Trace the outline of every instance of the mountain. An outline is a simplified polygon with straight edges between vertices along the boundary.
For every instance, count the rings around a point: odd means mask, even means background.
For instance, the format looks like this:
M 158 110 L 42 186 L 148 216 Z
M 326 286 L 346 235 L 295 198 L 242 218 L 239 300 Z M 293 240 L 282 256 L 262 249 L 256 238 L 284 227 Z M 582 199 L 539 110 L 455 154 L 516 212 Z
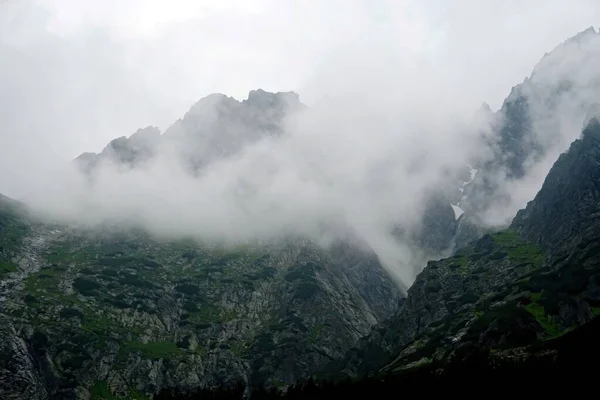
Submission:
M 121 167 L 130 168 L 142 166 L 148 162 L 160 152 L 169 152 L 182 162 L 185 169 L 193 175 L 213 161 L 234 155 L 246 146 L 268 136 L 282 135 L 287 115 L 306 107 L 300 102 L 298 94 L 291 92 L 270 93 L 259 89 L 250 92 L 247 99 L 242 101 L 220 94 L 214 94 L 204 97 L 191 107 L 184 117 L 174 122 L 162 135 L 159 129 L 151 126 L 139 130 L 129 137 L 120 137 L 110 142 L 100 154 L 84 153 L 75 160 L 82 170 L 91 173 L 100 163 L 111 162 Z
M 143 230 L 106 224 L 95 228 L 39 221 L 9 199 L 3 199 L 0 238 L 13 246 L 2 247 L 3 274 L 0 288 L 2 355 L 0 394 L 9 398 L 69 398 L 102 397 L 104 392 L 119 397 L 152 395 L 167 387 L 187 391 L 233 386 L 239 381 L 248 385 L 286 388 L 341 357 L 375 326 L 391 317 L 403 300 L 403 291 L 367 244 L 352 234 L 325 246 L 306 237 L 290 235 L 272 241 L 223 246 L 186 239 L 170 240 L 154 237 Z M 286 134 L 283 129 L 287 113 L 304 107 L 294 93 L 268 93 L 257 89 L 241 102 L 222 95 L 211 95 L 201 100 L 164 133 L 151 126 L 110 142 L 100 154 L 84 153 L 74 161 L 92 183 L 105 162 L 123 171 L 145 167 L 159 156 L 173 151 L 192 177 L 217 160 L 231 157 L 262 138 Z M 430 258 L 449 248 L 458 220 L 447 199 L 434 192 L 428 199 L 419 229 L 405 233 L 398 225 L 395 236 Z
M 3 278 L 0 294 L 2 309 L 0 329 L 2 362 L 0 377 L 2 398 L 70 398 L 108 390 L 116 396 L 150 395 L 166 387 L 189 389 L 226 386 L 239 380 L 252 384 L 286 385 L 308 376 L 331 360 L 339 357 L 375 324 L 389 317 L 397 307 L 401 294 L 372 253 L 344 243 L 325 250 L 302 238 L 292 238 L 264 247 L 241 246 L 234 248 L 203 246 L 191 241 L 163 242 L 136 231 L 97 231 L 47 225 L 13 215 L 10 210 L 1 214 Z
M 485 355 L 487 362 L 500 365 L 507 362 L 526 363 L 539 358 L 566 357 L 566 354 L 546 353 L 539 348 L 539 344 L 558 337 L 587 323 L 600 313 L 600 223 L 598 219 L 600 215 L 600 123 L 593 118 L 578 139 L 554 164 L 537 196 L 517 215 L 508 229 L 484 236 L 447 259 L 430 262 L 411 287 L 399 311 L 388 321 L 373 330 L 369 336 L 361 340 L 359 347 L 349 352 L 345 360 L 329 365 L 329 371 L 359 376 L 379 371 L 400 371 L 429 365 L 442 371 L 453 363 L 472 356 L 474 352 Z
M 411 266 L 420 274 L 405 294 L 361 235 L 350 234 L 325 244 L 307 236 L 290 234 L 272 240 L 224 245 L 190 238 L 165 239 L 138 228 L 106 223 L 93 227 L 42 221 L 23 204 L 0 195 L 0 398 L 15 399 L 145 399 L 173 388 L 178 396 L 204 390 L 235 388 L 237 398 L 254 387 L 289 389 L 293 399 L 294 384 L 313 377 L 371 377 L 362 388 L 373 388 L 376 382 L 399 382 L 397 376 L 455 378 L 462 367 L 476 366 L 478 370 L 560 364 L 568 360 L 570 347 L 596 324 L 600 314 L 599 225 L 600 125 L 594 116 L 599 85 L 596 64 L 600 47 L 600 35 L 592 28 L 569 40 L 544 57 L 527 80 L 516 86 L 497 113 L 483 106 L 481 112 L 492 128 L 482 136 L 493 157 L 470 160 L 461 168 L 451 171 L 423 197 L 423 211 L 412 230 L 391 220 L 391 236 L 422 260 L 430 260 L 422 271 L 418 262 Z M 100 154 L 84 153 L 74 163 L 92 183 L 101 167 L 108 164 L 122 171 L 144 168 L 161 156 L 173 154 L 189 176 L 200 176 L 206 167 L 240 154 L 250 144 L 283 136 L 289 113 L 304 108 L 296 93 L 270 93 L 256 89 L 242 102 L 217 93 L 203 98 L 163 133 L 153 126 L 111 141 Z M 535 198 L 503 229 L 489 226 L 485 215 L 513 195 L 503 182 L 518 182 L 526 178 L 536 164 L 551 157 L 556 160 Z M 569 150 L 557 157 L 571 143 Z
M 513 88 L 497 112 L 493 112 L 487 107 L 482 109 L 480 118 L 490 122 L 489 132 L 483 139 L 491 150 L 492 156 L 487 155 L 469 161 L 479 172 L 471 184 L 465 187 L 461 208 L 465 211 L 465 219 L 476 224 L 489 219 L 497 219 L 498 210 L 503 207 L 510 206 L 515 196 L 512 190 L 534 170 L 540 166 L 547 172 L 551 164 L 575 139 L 587 120 L 599 111 L 600 77 L 597 72 L 600 65 L 600 33 L 591 27 L 567 40 L 545 55 L 534 68 L 530 76 Z M 463 242 L 477 238 L 471 236 L 457 239 Z M 513 207 L 508 210 L 515 212 L 519 209 Z
M 309 238 L 291 234 L 271 241 L 222 245 L 184 238 L 173 240 L 155 237 L 140 229 L 107 224 L 92 228 L 63 223 L 53 224 L 36 219 L 25 206 L 1 196 L 0 206 L 1 303 L 0 398 L 71 398 L 102 397 L 107 391 L 116 397 L 148 396 L 170 386 L 184 391 L 232 386 L 238 382 L 282 388 L 305 378 L 341 356 L 376 324 L 392 316 L 403 296 L 401 290 L 366 243 L 352 236 L 323 245 Z M 74 161 L 92 183 L 105 162 L 123 171 L 145 167 L 164 152 L 174 151 L 190 175 L 195 175 L 212 162 L 230 157 L 261 138 L 282 135 L 286 114 L 303 107 L 295 93 L 270 93 L 256 89 L 242 102 L 220 94 L 204 97 L 162 135 L 157 128 L 148 127 L 110 142 L 100 154 L 84 153 Z

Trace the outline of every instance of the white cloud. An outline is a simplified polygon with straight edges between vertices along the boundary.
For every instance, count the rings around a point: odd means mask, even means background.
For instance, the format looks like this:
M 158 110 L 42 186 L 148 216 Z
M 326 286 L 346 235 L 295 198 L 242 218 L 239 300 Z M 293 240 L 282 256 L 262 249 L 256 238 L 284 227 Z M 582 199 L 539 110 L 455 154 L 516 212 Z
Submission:
M 39 204 L 59 212 L 91 218 L 138 216 L 150 226 L 165 231 L 240 239 L 272 236 L 291 227 L 300 232 L 313 232 L 333 216 L 361 233 L 388 264 L 412 265 L 418 257 L 390 241 L 386 230 L 392 222 L 414 223 L 421 216 L 425 192 L 440 181 L 443 171 L 461 164 L 472 154 L 483 150 L 467 124 L 483 100 L 497 108 L 512 86 L 521 81 L 545 53 L 566 38 L 593 24 L 600 7 L 596 1 L 468 1 L 285 1 L 268 0 L 248 2 L 23 0 L 0 4 L 0 172 L 0 192 L 17 197 L 34 194 Z M 323 102 L 289 125 L 285 139 L 259 141 L 235 158 L 212 165 L 200 179 L 185 175 L 170 154 L 165 153 L 148 169 L 118 175 L 112 168 L 103 169 L 95 189 L 89 192 L 61 169 L 64 162 L 85 151 L 99 151 L 112 138 L 127 135 L 146 125 L 155 125 L 164 130 L 201 97 L 216 91 L 242 99 L 250 90 L 258 88 L 273 91 L 295 90 L 311 105 L 330 95 L 332 103 Z M 240 182 L 259 189 L 252 195 L 236 193 Z M 400 268 L 402 280 L 411 281 L 414 270 Z M 61 180 L 47 181 L 57 170 L 63 175 Z

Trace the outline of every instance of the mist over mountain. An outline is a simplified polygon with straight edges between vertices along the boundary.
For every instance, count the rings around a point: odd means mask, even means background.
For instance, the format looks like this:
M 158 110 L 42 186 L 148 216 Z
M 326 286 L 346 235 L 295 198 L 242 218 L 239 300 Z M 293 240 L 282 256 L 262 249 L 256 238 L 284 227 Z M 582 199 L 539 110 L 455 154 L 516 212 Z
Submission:
M 273 93 L 254 89 L 243 102 L 217 93 L 203 98 L 161 134 L 157 127 L 146 127 L 129 136 L 112 140 L 100 154 L 84 153 L 45 184 L 34 188 L 29 201 L 48 215 L 80 223 L 96 224 L 111 221 L 136 225 L 166 237 L 190 236 L 203 240 L 236 243 L 252 241 L 270 241 L 286 235 L 304 235 L 324 244 L 351 236 L 376 252 L 383 263 L 407 287 L 428 260 L 450 254 L 457 233 L 473 219 L 481 230 L 503 227 L 539 188 L 552 160 L 565 148 L 597 106 L 595 99 L 599 89 L 595 72 L 600 62 L 599 35 L 592 27 L 548 53 L 533 70 L 532 76 L 515 87 L 497 112 L 484 107 L 465 119 L 432 110 L 430 119 L 396 113 L 395 103 L 387 97 L 380 103 L 363 104 L 360 97 L 334 98 L 307 108 L 295 92 Z
M 487 113 L 492 120 L 493 130 L 497 133 L 491 144 L 493 156 L 478 162 L 482 171 L 473 184 L 474 193 L 470 193 L 469 205 L 490 225 L 507 223 L 524 204 L 535 195 L 554 160 L 576 139 L 576 135 L 598 111 L 598 94 L 600 90 L 597 71 L 600 61 L 600 35 L 594 28 L 590 27 L 564 42 L 546 54 L 534 68 L 531 75 L 518 85 L 514 86 L 500 109 L 495 114 Z
M 563 29 L 547 27 L 570 16 L 587 24 L 598 5 L 593 1 L 568 9 L 553 0 L 540 7 L 465 2 L 453 10 L 438 0 L 375 7 L 358 2 L 347 7 L 280 5 L 267 1 L 237 12 L 227 1 L 217 8 L 187 5 L 161 6 L 142 0 L 146 16 L 125 5 L 76 3 L 60 11 L 52 1 L 0 4 L 0 53 L 6 60 L 0 79 L 0 397 L 42 399 L 150 398 L 232 388 L 249 396 L 273 388 L 272 396 L 294 395 L 295 385 L 311 379 L 376 379 L 383 374 L 446 377 L 475 365 L 483 375 L 491 368 L 572 366 L 568 348 L 600 312 L 597 223 L 600 91 L 600 33 L 591 27 L 565 40 Z M 539 16 L 543 28 L 528 27 L 533 15 Z M 139 15 L 139 22 L 123 22 L 126 15 Z M 297 25 L 298 15 L 306 17 L 306 29 Z M 482 20 L 467 17 L 477 10 Z

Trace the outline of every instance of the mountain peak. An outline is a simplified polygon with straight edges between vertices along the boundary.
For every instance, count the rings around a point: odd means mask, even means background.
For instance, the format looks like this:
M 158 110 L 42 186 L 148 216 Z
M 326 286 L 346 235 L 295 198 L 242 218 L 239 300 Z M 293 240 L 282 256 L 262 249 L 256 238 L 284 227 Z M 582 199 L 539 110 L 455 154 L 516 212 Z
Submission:
M 579 41 L 590 36 L 592 36 L 599 35 L 600 33 L 596 31 L 594 27 L 590 25 L 590 27 L 578 33 L 569 39 L 568 38 L 567 42 L 574 41 Z
M 582 134 L 582 138 L 591 138 L 600 139 L 600 122 L 598 119 L 598 117 L 594 116 L 589 121 L 584 129 Z
M 249 105 L 259 108 L 273 107 L 274 106 L 281 105 L 294 107 L 300 105 L 299 95 L 293 91 L 285 92 L 278 92 L 274 93 L 265 91 L 262 89 L 250 90 L 247 100 L 245 100 L 241 103 Z
M 596 31 L 594 27 L 589 27 L 561 43 L 549 52 L 545 53 L 541 60 L 534 68 L 531 78 L 533 78 L 537 75 L 544 72 L 556 73 L 559 68 L 564 64 L 567 59 L 573 59 L 580 62 L 577 58 L 583 55 L 589 55 L 594 53 L 589 46 L 595 44 L 597 39 L 600 38 L 600 33 Z

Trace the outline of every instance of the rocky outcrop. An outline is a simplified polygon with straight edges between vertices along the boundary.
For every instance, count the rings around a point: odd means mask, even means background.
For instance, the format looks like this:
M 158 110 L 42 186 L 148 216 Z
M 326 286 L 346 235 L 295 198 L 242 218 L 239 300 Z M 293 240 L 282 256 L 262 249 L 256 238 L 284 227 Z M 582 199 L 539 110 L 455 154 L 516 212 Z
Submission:
M 473 183 L 464 191 L 469 200 L 464 205 L 465 212 L 477 218 L 485 216 L 493 207 L 504 206 L 511 203 L 514 194 L 509 191 L 512 182 L 518 181 L 528 174 L 532 167 L 548 156 L 555 157 L 562 153 L 576 137 L 588 118 L 598 110 L 598 97 L 600 93 L 600 82 L 597 72 L 600 61 L 600 34 L 591 27 L 558 46 L 544 56 L 534 68 L 530 77 L 514 87 L 498 111 L 484 118 L 490 123 L 491 131 L 484 138 L 493 155 L 472 161 L 480 171 Z
M 79 169 L 90 175 L 101 163 L 110 163 L 114 166 L 125 169 L 145 166 L 159 155 L 181 161 L 186 169 L 193 175 L 209 163 L 237 153 L 246 146 L 266 137 L 279 135 L 283 133 L 286 119 L 290 114 L 304 107 L 296 93 L 292 92 L 271 93 L 258 89 L 250 92 L 247 99 L 240 102 L 233 98 L 220 94 L 212 94 L 201 99 L 180 119 L 173 123 L 162 135 L 156 127 L 148 127 L 139 130 L 128 138 L 120 137 L 110 142 L 100 154 L 84 153 L 74 160 Z
M 597 218 L 600 214 L 600 205 L 597 200 L 600 196 L 600 175 L 598 171 L 600 167 L 600 123 L 594 117 L 583 131 L 582 138 L 576 141 L 567 152 L 561 155 L 546 178 L 544 185 L 533 201 L 528 204 L 526 208 L 518 213 L 512 224 L 513 228 L 523 233 L 526 238 L 537 243 L 556 256 L 562 253 L 567 254 L 586 237 L 596 237 L 600 233 Z
M 600 124 L 593 119 L 579 140 L 555 163 L 538 195 L 515 219 L 508 230 L 486 235 L 471 245 L 460 250 L 451 258 L 429 263 L 410 289 L 400 310 L 388 321 L 374 328 L 370 335 L 362 340 L 359 347 L 349 352 L 345 362 L 331 364 L 329 372 L 340 370 L 353 376 L 382 371 L 396 371 L 434 363 L 441 367 L 465 355 L 468 348 L 493 353 L 497 363 L 514 355 L 515 348 L 524 357 L 537 350 L 533 346 L 548 339 L 555 338 L 589 321 L 600 313 L 600 268 L 600 236 L 598 180 L 600 176 Z
M 270 244 L 222 247 L 185 241 L 161 241 L 135 231 L 103 231 L 44 225 L 16 216 L 11 224 L 21 223 L 29 228 L 14 240 L 11 256 L 18 268 L 6 273 L 2 281 L 12 283 L 3 287 L 0 373 L 7 377 L 0 386 L 0 397 L 7 398 L 66 398 L 84 398 L 106 393 L 119 397 L 149 396 L 165 388 L 176 388 L 182 391 L 232 386 L 238 383 L 283 387 L 305 378 L 331 361 L 339 358 L 376 324 L 391 316 L 397 307 L 401 294 L 373 253 L 347 242 L 324 249 L 305 239 L 292 237 Z M 3 241 L 9 241 L 14 232 L 2 230 Z
M 27 343 L 19 335 L 13 325 L 11 320 L 0 313 L 0 393 L 3 399 L 31 399 L 35 400 L 48 398 L 43 377 L 39 374 L 34 355 L 31 353 Z

